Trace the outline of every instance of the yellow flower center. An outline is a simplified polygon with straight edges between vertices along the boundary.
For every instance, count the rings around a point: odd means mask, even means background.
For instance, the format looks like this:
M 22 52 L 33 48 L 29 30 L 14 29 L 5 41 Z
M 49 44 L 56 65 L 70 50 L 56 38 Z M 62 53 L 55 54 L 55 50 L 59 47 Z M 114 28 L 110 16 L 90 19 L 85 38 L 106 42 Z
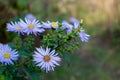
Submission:
M 10 53 L 9 52 L 5 52 L 3 55 L 4 58 L 9 58 L 10 57 Z
M 31 23 L 29 23 L 28 26 L 28 28 L 33 29 L 34 27 L 35 26 Z
M 47 62 L 50 60 L 50 56 L 49 55 L 45 55 L 44 57 L 44 61 Z
M 51 26 L 56 27 L 59 25 L 55 22 L 51 22 Z
M 21 28 L 17 25 L 15 26 L 16 30 L 21 30 Z

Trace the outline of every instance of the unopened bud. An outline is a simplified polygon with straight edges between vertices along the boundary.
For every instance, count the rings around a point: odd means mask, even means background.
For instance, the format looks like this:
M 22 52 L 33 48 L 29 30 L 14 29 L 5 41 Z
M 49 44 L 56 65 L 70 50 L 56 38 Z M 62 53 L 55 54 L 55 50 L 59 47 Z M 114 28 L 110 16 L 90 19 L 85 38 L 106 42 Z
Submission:
M 80 23 L 83 24 L 83 19 L 82 20 L 81 18 Z

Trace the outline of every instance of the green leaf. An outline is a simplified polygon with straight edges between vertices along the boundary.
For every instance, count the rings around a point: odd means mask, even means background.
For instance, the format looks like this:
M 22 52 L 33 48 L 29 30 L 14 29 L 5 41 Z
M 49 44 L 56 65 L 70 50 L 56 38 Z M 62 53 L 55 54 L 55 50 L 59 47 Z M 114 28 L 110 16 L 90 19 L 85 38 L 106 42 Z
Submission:
M 19 51 L 19 55 L 22 57 L 26 58 L 30 56 L 31 56 L 31 54 L 24 51 Z
M 68 53 L 63 53 L 62 56 L 65 61 L 66 61 L 69 65 L 71 61 L 69 55 L 66 54 Z

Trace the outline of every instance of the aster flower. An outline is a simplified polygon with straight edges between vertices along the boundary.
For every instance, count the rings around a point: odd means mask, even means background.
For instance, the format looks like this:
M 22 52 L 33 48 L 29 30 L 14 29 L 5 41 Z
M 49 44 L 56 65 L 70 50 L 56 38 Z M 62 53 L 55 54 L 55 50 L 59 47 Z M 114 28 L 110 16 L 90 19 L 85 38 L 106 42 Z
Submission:
M 72 31 L 73 25 L 69 24 L 67 21 L 63 21 L 62 24 L 62 28 L 66 30 L 68 33 Z
M 74 23 L 78 25 L 80 24 L 79 20 L 73 17 L 72 16 L 69 20 L 71 24 L 75 24 Z
M 73 22 L 74 29 L 78 29 L 80 24 L 75 22 L 74 24 Z
M 77 31 L 78 35 L 80 38 L 82 42 L 88 42 L 90 35 L 86 34 L 84 29 L 82 27 L 81 29 L 78 23 L 74 23 L 74 29 Z
M 33 52 L 36 53 L 32 56 L 34 56 L 34 60 L 32 61 L 36 61 L 35 62 L 38 67 L 42 67 L 40 68 L 44 70 L 47 72 L 52 70 L 53 71 L 54 71 L 54 67 L 57 66 L 59 66 L 59 61 L 60 63 L 61 59 L 55 51 L 55 50 L 50 51 L 50 48 L 46 47 L 46 49 L 43 49 L 41 46 L 40 48 L 36 48 L 37 51 Z
M 7 31 L 17 32 L 18 34 L 23 33 L 23 27 L 19 25 L 19 22 L 10 22 L 12 23 L 7 23 Z
M 45 22 L 42 22 L 42 27 L 45 28 L 51 28 L 51 25 L 49 21 Z
M 25 18 L 31 21 L 32 21 L 37 18 L 32 14 L 28 13 L 30 14 L 26 14 Z
M 36 34 L 41 33 L 45 31 L 41 26 L 42 25 L 38 22 L 39 21 L 35 19 L 31 21 L 31 20 L 25 18 L 25 20 L 24 22 L 21 18 L 20 21 L 20 26 L 24 27 L 24 33 L 26 33 L 28 35 L 34 33 L 32 34 L 38 35 Z
M 3 44 L 0 43 L 0 52 L 3 48 Z
M 12 50 L 8 45 L 3 45 L 2 43 L 2 50 L 0 52 L 0 61 L 2 64 L 9 65 L 14 63 L 12 62 L 18 59 L 18 54 L 16 50 Z
M 42 27 L 45 28 L 53 28 L 57 29 L 59 25 L 58 26 L 58 22 L 52 22 L 48 21 L 46 22 L 42 22 Z
M 74 27 L 73 27 L 77 32 L 80 31 L 80 25 L 79 27 L 80 23 L 79 20 L 73 17 L 72 16 L 69 20 L 71 24 L 73 24 Z
M 52 22 L 50 23 L 53 28 L 57 29 L 58 27 L 58 22 Z
M 84 29 L 80 29 L 80 33 L 79 31 L 78 34 L 82 42 L 88 42 L 90 35 L 86 34 Z
M 80 28 L 79 24 L 80 25 L 79 19 L 78 21 L 76 18 L 70 18 L 70 21 L 73 25 L 75 30 L 77 31 L 78 35 L 80 38 L 82 42 L 88 42 L 90 35 L 86 34 L 84 29 Z M 83 20 L 80 22 L 83 23 Z
M 67 32 L 70 33 L 73 29 L 77 31 L 78 33 L 80 30 L 79 24 L 75 23 L 73 25 L 67 22 L 68 21 L 63 21 L 62 23 L 62 27 L 64 30 L 65 28 Z

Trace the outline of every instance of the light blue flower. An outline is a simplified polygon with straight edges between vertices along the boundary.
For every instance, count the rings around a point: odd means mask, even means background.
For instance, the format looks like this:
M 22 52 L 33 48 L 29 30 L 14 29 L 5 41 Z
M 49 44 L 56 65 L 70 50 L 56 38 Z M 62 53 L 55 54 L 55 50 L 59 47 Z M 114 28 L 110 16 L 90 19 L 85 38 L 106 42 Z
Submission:
M 80 24 L 79 24 L 75 22 L 72 24 L 68 23 L 67 21 L 63 21 L 62 24 L 62 28 L 65 29 L 66 29 L 66 31 L 70 33 L 72 30 L 79 30 L 80 32 L 79 27 L 80 29 Z
M 58 26 L 58 22 L 51 21 L 53 22 L 50 23 L 52 27 L 53 28 L 57 29 L 59 25 Z
M 88 42 L 90 35 L 86 34 L 84 29 L 82 28 L 81 28 L 79 20 L 78 20 L 75 18 L 71 17 L 70 20 L 70 21 L 73 25 L 74 26 L 74 30 L 76 30 L 78 34 L 78 35 L 80 38 L 82 42 Z M 83 22 L 82 20 L 81 23 Z
M 46 21 L 48 22 L 42 22 L 42 27 L 45 28 L 52 28 L 51 23 L 50 25 L 50 21 Z
M 80 24 L 79 20 L 73 17 L 72 16 L 69 20 L 71 24 L 76 25 L 74 24 L 79 25 Z
M 25 18 L 31 21 L 35 20 L 36 18 L 33 14 L 29 13 L 27 14 L 26 14 Z
M 67 21 L 64 21 L 62 22 L 62 27 L 63 29 L 66 29 L 67 32 L 70 33 L 74 29 L 74 30 L 77 30 L 78 29 L 80 24 L 79 21 L 75 18 L 71 17 L 69 21 L 70 21 L 70 23 L 67 22 Z M 71 23 L 71 24 L 70 24 Z
M 3 44 L 0 43 L 0 52 L 3 48 Z
M 64 29 L 69 33 L 72 31 L 73 25 L 69 24 L 67 21 L 63 21 L 62 24 L 62 29 Z
M 34 57 L 33 61 L 35 62 L 36 66 L 37 66 L 46 71 L 46 72 L 50 71 L 54 71 L 54 68 L 57 66 L 59 66 L 59 61 L 60 63 L 61 59 L 55 51 L 56 50 L 52 50 L 51 52 L 51 49 L 47 47 L 45 48 L 47 49 L 43 49 L 41 46 L 40 48 L 36 48 L 36 51 L 33 53 L 36 53 L 32 56 Z
M 31 20 L 25 18 L 25 20 L 24 22 L 21 18 L 20 21 L 20 26 L 24 27 L 24 33 L 26 33 L 28 35 L 33 33 L 34 35 L 38 35 L 36 34 L 41 33 L 45 31 L 42 27 L 38 20 L 35 19 L 31 21 Z
M 73 23 L 74 29 L 78 29 L 80 26 L 80 24 L 75 22 Z
M 22 33 L 23 35 L 23 27 L 19 25 L 19 22 L 10 22 L 12 23 L 7 23 L 7 31 L 17 32 L 18 34 Z
M 88 42 L 90 35 L 86 34 L 84 29 L 80 29 L 80 33 L 79 31 L 78 34 L 82 42 Z
M 58 22 L 53 22 L 55 21 L 52 22 L 48 21 L 46 22 L 42 22 L 42 27 L 45 28 L 52 28 L 57 29 L 59 25 L 58 26 Z
M 13 61 L 16 61 L 18 59 L 18 55 L 19 56 L 17 51 L 16 50 L 12 50 L 12 48 L 11 48 L 7 45 L 0 44 L 2 45 L 0 52 L 0 62 L 3 64 L 7 65 L 14 64 Z

